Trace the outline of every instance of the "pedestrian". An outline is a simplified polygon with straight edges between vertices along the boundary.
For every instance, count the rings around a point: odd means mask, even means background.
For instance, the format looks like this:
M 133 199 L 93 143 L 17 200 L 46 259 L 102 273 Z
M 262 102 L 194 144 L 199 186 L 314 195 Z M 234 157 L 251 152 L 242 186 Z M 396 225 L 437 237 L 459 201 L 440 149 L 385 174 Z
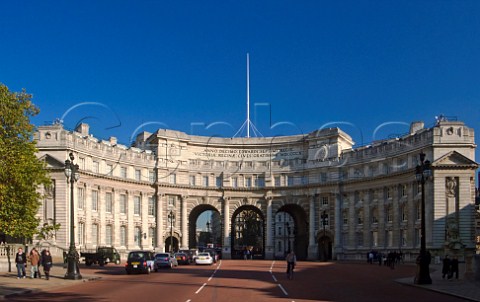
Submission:
M 17 269 L 17 279 L 24 278 L 26 274 L 25 269 L 27 262 L 27 258 L 25 253 L 24 253 L 22 248 L 18 248 L 18 252 L 16 253 L 15 260 L 16 265 Z
M 294 252 L 295 251 L 288 251 L 288 253 L 286 257 L 287 265 L 287 277 L 290 278 L 293 274 L 294 269 L 296 265 L 296 256 Z
M 450 263 L 450 271 L 449 279 L 451 278 L 450 275 L 451 276 L 455 275 L 455 279 L 459 280 L 458 279 L 459 269 L 459 264 L 457 256 L 454 256 Z
M 450 273 L 450 266 L 451 266 L 449 257 L 450 256 L 446 255 L 445 256 L 442 263 L 442 277 L 444 280 L 446 275 L 448 277 Z
M 45 251 L 42 251 L 43 256 L 42 257 L 42 265 L 44 269 L 44 273 L 47 281 L 48 279 L 49 281 L 50 274 L 50 270 L 52 266 L 52 257 L 49 251 L 47 250 L 43 250 Z
M 31 267 L 31 277 L 32 279 L 37 277 L 38 275 L 38 278 L 41 278 L 41 275 L 39 269 L 40 260 L 40 255 L 36 249 L 34 247 L 29 254 L 29 259 Z

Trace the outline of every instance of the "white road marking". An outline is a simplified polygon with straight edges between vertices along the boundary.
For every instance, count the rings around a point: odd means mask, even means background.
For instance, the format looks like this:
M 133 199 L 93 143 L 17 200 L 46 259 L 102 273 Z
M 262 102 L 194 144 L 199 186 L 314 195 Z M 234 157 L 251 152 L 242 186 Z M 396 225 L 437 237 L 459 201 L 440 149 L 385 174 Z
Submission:
M 205 283 L 194 293 L 197 294 L 208 284 Z
M 285 290 L 281 284 L 278 284 L 278 285 L 285 295 L 288 296 L 288 294 L 286 290 Z

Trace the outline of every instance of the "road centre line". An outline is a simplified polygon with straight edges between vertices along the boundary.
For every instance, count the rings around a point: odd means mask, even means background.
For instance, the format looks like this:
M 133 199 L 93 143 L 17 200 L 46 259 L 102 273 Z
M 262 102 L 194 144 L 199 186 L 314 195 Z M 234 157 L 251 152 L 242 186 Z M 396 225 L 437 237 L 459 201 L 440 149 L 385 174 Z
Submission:
M 198 294 L 207 284 L 208 283 L 204 283 L 195 293 L 196 294 Z
M 288 293 L 281 284 L 278 284 L 278 285 L 285 295 L 288 296 Z

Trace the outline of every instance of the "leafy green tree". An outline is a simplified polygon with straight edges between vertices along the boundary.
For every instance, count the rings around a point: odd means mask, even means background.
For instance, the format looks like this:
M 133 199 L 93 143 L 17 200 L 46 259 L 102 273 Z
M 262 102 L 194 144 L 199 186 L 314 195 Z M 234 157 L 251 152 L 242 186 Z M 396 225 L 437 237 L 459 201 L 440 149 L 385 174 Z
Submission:
M 38 231 L 39 221 L 36 216 L 40 203 L 41 195 L 37 189 L 42 186 L 48 186 L 50 182 L 44 163 L 36 157 L 36 144 L 33 139 L 34 125 L 30 123 L 30 118 L 38 114 L 39 110 L 31 101 L 32 96 L 24 90 L 18 93 L 10 92 L 7 86 L 0 83 L 0 208 L 0 232 L 13 237 L 31 239 Z

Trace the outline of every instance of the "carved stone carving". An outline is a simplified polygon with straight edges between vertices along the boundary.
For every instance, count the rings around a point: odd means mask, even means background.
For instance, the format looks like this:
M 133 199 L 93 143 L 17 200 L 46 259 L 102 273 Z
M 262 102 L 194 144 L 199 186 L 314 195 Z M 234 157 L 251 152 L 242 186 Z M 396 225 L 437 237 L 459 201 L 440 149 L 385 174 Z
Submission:
M 457 182 L 455 178 L 453 177 L 447 177 L 446 180 L 446 191 L 447 197 L 455 197 L 456 193 Z

